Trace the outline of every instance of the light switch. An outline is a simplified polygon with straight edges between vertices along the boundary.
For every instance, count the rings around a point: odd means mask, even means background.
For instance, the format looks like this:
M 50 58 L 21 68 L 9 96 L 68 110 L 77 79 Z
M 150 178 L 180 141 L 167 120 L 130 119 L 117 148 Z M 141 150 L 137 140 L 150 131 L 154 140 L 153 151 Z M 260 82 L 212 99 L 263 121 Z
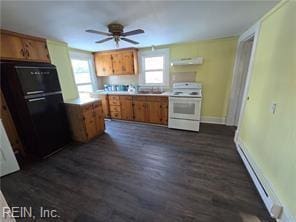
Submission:
M 271 111 L 273 115 L 274 114 L 276 113 L 277 103 L 272 103 L 271 107 Z

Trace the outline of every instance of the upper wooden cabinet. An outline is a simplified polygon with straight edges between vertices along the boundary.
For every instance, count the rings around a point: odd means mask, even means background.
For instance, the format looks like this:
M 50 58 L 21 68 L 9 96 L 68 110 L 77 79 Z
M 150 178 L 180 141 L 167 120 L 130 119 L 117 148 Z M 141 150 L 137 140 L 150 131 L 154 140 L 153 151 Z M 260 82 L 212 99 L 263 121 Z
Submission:
M 138 68 L 137 49 L 133 48 L 129 49 L 127 49 L 111 51 L 103 52 L 98 52 L 94 53 L 94 57 L 96 69 L 97 76 L 101 76 L 122 75 L 133 75 L 138 73 Z
M 112 58 L 111 54 L 100 54 L 96 53 L 94 54 L 95 64 L 97 76 L 108 76 L 113 74 L 112 59 Z
M 34 61 L 39 62 L 45 62 L 50 63 L 50 59 L 49 54 L 47 47 L 46 40 L 41 38 L 25 35 L 4 30 L 1 30 L 1 50 L 0 55 L 1 59 L 10 60 Z

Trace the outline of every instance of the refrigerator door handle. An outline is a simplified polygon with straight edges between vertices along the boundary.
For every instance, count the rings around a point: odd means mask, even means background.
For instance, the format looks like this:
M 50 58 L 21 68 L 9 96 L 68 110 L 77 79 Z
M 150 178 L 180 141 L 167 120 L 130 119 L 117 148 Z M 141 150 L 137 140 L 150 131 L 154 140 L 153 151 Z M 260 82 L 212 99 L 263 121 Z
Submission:
M 42 98 L 30 99 L 27 101 L 31 102 L 43 100 L 47 99 L 44 97 L 40 97 Z
M 27 92 L 27 94 L 32 94 L 43 93 L 45 91 L 29 91 L 31 92 Z

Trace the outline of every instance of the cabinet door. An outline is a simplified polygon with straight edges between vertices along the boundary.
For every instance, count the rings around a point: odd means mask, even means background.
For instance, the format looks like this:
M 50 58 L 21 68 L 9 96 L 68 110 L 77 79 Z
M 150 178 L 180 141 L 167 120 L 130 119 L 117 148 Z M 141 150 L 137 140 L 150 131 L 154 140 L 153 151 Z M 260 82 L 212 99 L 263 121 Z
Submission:
M 23 39 L 23 43 L 26 50 L 25 54 L 27 59 L 36 61 L 49 62 L 50 64 L 49 54 L 46 43 L 45 41 L 41 41 L 28 39 Z
M 7 105 L 4 97 L 2 93 L 2 91 L 0 91 L 1 96 L 0 101 L 1 108 L 0 117 L 1 118 L 6 132 L 10 143 L 14 151 L 20 152 L 20 153 L 24 155 L 23 145 L 22 144 L 18 134 L 13 120 Z
M 112 58 L 113 74 L 116 75 L 121 75 L 122 73 L 122 54 L 120 53 L 114 53 L 112 54 Z
M 96 136 L 97 132 L 96 134 L 97 129 L 96 128 L 96 124 L 94 116 L 93 107 L 91 103 L 90 105 L 86 105 L 82 107 L 82 111 L 84 119 L 85 127 L 88 140 Z
M 98 103 L 94 103 L 94 114 L 96 126 L 96 129 L 97 135 L 101 134 L 105 129 L 104 115 L 102 105 Z
M 132 51 L 128 51 L 126 52 L 122 52 L 122 56 L 121 54 L 122 59 L 121 70 L 122 71 L 121 74 L 126 75 L 135 74 L 134 67 L 134 60 L 133 53 Z
M 95 63 L 97 76 L 109 76 L 113 74 L 113 72 L 112 59 L 111 54 L 107 53 L 106 54 L 102 54 L 96 53 L 95 56 Z
M 102 102 L 102 106 L 104 114 L 105 119 L 106 118 L 110 117 L 110 112 L 109 107 L 108 96 L 106 95 L 100 95 L 100 98 Z
M 146 102 L 142 101 L 133 101 L 133 115 L 134 113 L 133 118 L 136 121 L 145 122 L 147 118 L 146 117 L 146 106 L 147 106 Z
M 3 33 L 1 33 L 1 54 L 1 58 L 10 59 L 25 59 L 25 51 L 23 45 L 22 39 L 20 37 L 7 34 Z
M 158 124 L 162 123 L 162 117 L 161 106 L 161 102 L 157 101 L 149 101 L 151 102 L 147 102 L 148 106 L 147 112 L 149 116 L 148 120 L 150 123 L 154 123 Z
M 120 96 L 121 115 L 121 119 L 126 120 L 133 120 L 133 108 L 132 101 L 131 97 Z
M 93 116 L 91 117 L 87 117 L 84 119 L 85 123 L 85 127 L 88 140 L 89 139 L 94 138 L 97 134 L 97 132 L 96 123 L 94 118 Z
M 127 75 L 134 74 L 134 63 L 133 52 L 131 51 L 120 51 L 122 52 L 113 53 L 112 56 L 113 67 L 114 75 Z
M 162 101 L 161 104 L 161 114 L 162 124 L 167 125 L 168 123 L 168 101 Z

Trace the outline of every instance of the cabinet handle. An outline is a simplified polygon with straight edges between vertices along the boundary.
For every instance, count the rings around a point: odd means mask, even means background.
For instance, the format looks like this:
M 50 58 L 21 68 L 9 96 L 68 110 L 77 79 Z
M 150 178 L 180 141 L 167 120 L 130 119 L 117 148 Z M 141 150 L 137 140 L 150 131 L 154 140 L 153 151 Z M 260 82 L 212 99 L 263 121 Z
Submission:
M 27 101 L 31 102 L 43 100 L 47 99 L 44 97 L 40 97 L 42 98 L 30 99 Z

